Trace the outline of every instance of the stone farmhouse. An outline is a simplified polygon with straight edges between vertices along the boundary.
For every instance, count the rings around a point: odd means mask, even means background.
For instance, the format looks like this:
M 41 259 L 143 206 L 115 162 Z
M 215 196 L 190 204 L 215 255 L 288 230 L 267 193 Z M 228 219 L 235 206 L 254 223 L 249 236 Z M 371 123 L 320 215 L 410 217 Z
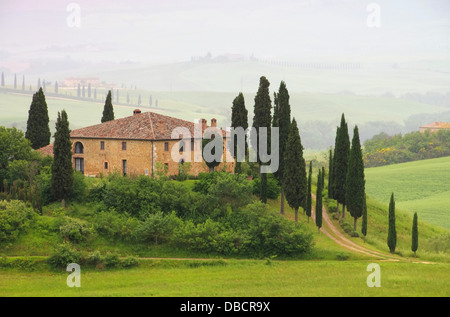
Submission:
M 419 131 L 422 133 L 423 133 L 428 130 L 430 132 L 436 132 L 440 130 L 450 130 L 450 123 L 442 122 L 435 122 L 430 124 L 424 125 L 419 127 Z
M 203 160 L 201 154 L 202 134 L 208 127 L 206 119 L 202 119 L 199 123 L 191 122 L 151 112 L 142 112 L 137 108 L 131 116 L 71 131 L 73 162 L 73 168 L 87 176 L 96 177 L 114 172 L 126 175 L 146 175 L 151 176 L 155 175 L 157 169 L 166 168 L 168 176 L 180 173 L 180 168 L 189 161 L 190 167 L 188 173 L 192 175 L 197 175 L 201 172 L 208 172 L 209 168 Z M 227 162 L 226 157 L 230 155 L 227 145 L 230 140 L 225 130 L 218 129 L 216 119 L 211 119 L 211 127 L 215 128 L 223 137 L 224 152 L 222 161 L 215 170 L 224 169 L 230 172 L 234 172 L 234 160 Z M 172 137 L 172 130 L 182 127 L 189 131 L 191 138 L 183 135 Z M 45 154 L 53 155 L 53 144 L 38 150 Z M 181 158 L 173 158 L 172 152 L 173 146 Z M 195 129 L 201 129 L 200 137 L 196 133 Z

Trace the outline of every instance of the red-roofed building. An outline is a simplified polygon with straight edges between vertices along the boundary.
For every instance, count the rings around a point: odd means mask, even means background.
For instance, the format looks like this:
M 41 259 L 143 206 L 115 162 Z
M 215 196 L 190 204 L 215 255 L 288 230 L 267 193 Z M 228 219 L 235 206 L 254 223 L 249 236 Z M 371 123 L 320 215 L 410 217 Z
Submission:
M 442 122 L 434 122 L 434 123 L 426 125 L 421 126 L 418 130 L 422 133 L 424 133 L 425 131 L 436 132 L 440 130 L 450 130 L 450 123 Z
M 168 176 L 178 174 L 181 166 L 186 167 L 185 163 L 190 162 L 189 174 L 196 175 L 201 172 L 207 172 L 208 168 L 201 155 L 201 143 L 202 133 L 208 127 L 207 122 L 204 118 L 199 124 L 151 112 L 142 112 L 137 108 L 131 116 L 71 131 L 71 138 L 73 149 L 73 165 L 75 170 L 80 171 L 86 175 L 97 177 L 101 174 L 107 174 L 114 172 L 137 175 L 154 175 L 157 170 L 166 168 Z M 225 163 L 225 169 L 231 173 L 234 169 L 234 160 L 225 161 L 230 157 L 229 151 L 224 151 L 224 157 L 218 168 L 223 168 Z M 211 119 L 211 126 L 224 136 L 224 148 L 227 143 L 226 132 L 216 127 L 216 119 Z M 38 150 L 46 154 L 53 155 L 53 144 Z M 177 134 L 172 137 L 172 133 L 177 127 L 185 130 L 181 132 L 190 135 Z M 176 151 L 172 151 L 173 146 L 176 146 Z

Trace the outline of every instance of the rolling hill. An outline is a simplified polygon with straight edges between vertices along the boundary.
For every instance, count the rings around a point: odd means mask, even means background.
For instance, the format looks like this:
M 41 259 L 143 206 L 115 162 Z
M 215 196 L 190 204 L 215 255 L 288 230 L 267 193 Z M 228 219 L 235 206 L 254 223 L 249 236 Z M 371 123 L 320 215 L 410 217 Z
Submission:
M 411 162 L 373 168 L 369 168 L 365 170 L 366 182 L 366 191 L 368 195 L 374 199 L 387 205 L 391 194 L 393 191 L 396 202 L 396 208 L 404 210 L 412 213 L 417 212 L 420 219 L 435 225 L 450 229 L 450 181 L 450 156 L 441 158 Z

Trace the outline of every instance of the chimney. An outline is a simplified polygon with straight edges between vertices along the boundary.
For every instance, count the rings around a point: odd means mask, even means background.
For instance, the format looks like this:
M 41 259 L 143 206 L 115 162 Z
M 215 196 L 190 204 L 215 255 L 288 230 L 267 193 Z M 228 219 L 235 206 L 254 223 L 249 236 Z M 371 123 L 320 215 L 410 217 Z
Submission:
M 212 118 L 211 121 L 211 127 L 217 127 L 217 120 L 214 118 Z
M 207 120 L 205 119 L 201 119 L 202 127 L 202 132 L 204 132 L 206 130 L 207 126 Z
M 133 111 L 133 115 L 140 114 L 141 112 L 141 110 L 140 109 L 136 109 Z

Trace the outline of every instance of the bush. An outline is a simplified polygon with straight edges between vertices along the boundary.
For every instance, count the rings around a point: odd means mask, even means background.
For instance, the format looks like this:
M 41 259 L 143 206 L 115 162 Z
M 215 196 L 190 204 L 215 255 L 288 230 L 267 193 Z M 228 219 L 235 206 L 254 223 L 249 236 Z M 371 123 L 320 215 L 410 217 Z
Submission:
M 133 241 L 135 237 L 135 232 L 137 228 L 141 222 L 137 219 L 126 214 L 121 214 L 113 209 L 109 211 L 102 211 L 95 215 L 93 220 L 95 229 L 97 233 L 114 240 L 127 241 Z
M 138 260 L 134 257 L 127 257 L 123 259 L 122 258 L 120 265 L 124 268 L 129 268 L 134 267 L 139 265 Z
M 107 268 L 114 268 L 119 266 L 120 264 L 120 260 L 118 255 L 114 253 L 108 253 L 104 256 L 103 261 L 103 262 Z
M 103 263 L 103 258 L 100 252 L 98 251 L 94 251 L 87 256 L 85 260 L 86 264 L 94 266 L 98 266 L 98 265 Z
M 68 243 L 59 244 L 55 249 L 54 253 L 51 254 L 47 260 L 47 263 L 51 266 L 55 268 L 61 268 L 65 267 L 71 263 L 79 263 L 81 259 L 81 253 L 71 248 L 71 247 Z
M 5 201 L 0 201 L 0 242 L 10 242 L 16 240 L 20 233 L 26 229 L 29 225 L 30 221 L 35 218 L 36 215 L 32 208 L 28 207 L 24 202 L 15 200 L 9 202 Z
M 280 194 L 281 188 L 277 180 L 274 178 L 272 174 L 269 174 L 267 178 L 267 198 L 272 199 L 277 199 Z M 261 182 L 260 178 L 255 178 L 253 181 L 253 194 L 259 197 L 260 196 L 261 186 Z
M 145 220 L 136 228 L 135 237 L 140 241 L 149 242 L 153 242 L 156 244 L 167 241 L 177 227 L 181 225 L 182 220 L 177 217 L 173 211 L 170 215 L 165 215 L 161 212 L 158 212 L 154 214 L 149 214 Z
M 66 240 L 73 242 L 79 243 L 85 241 L 90 237 L 91 237 L 94 231 L 92 226 L 83 221 L 82 220 L 68 217 L 64 217 L 63 223 L 60 227 L 60 233 L 62 237 Z

